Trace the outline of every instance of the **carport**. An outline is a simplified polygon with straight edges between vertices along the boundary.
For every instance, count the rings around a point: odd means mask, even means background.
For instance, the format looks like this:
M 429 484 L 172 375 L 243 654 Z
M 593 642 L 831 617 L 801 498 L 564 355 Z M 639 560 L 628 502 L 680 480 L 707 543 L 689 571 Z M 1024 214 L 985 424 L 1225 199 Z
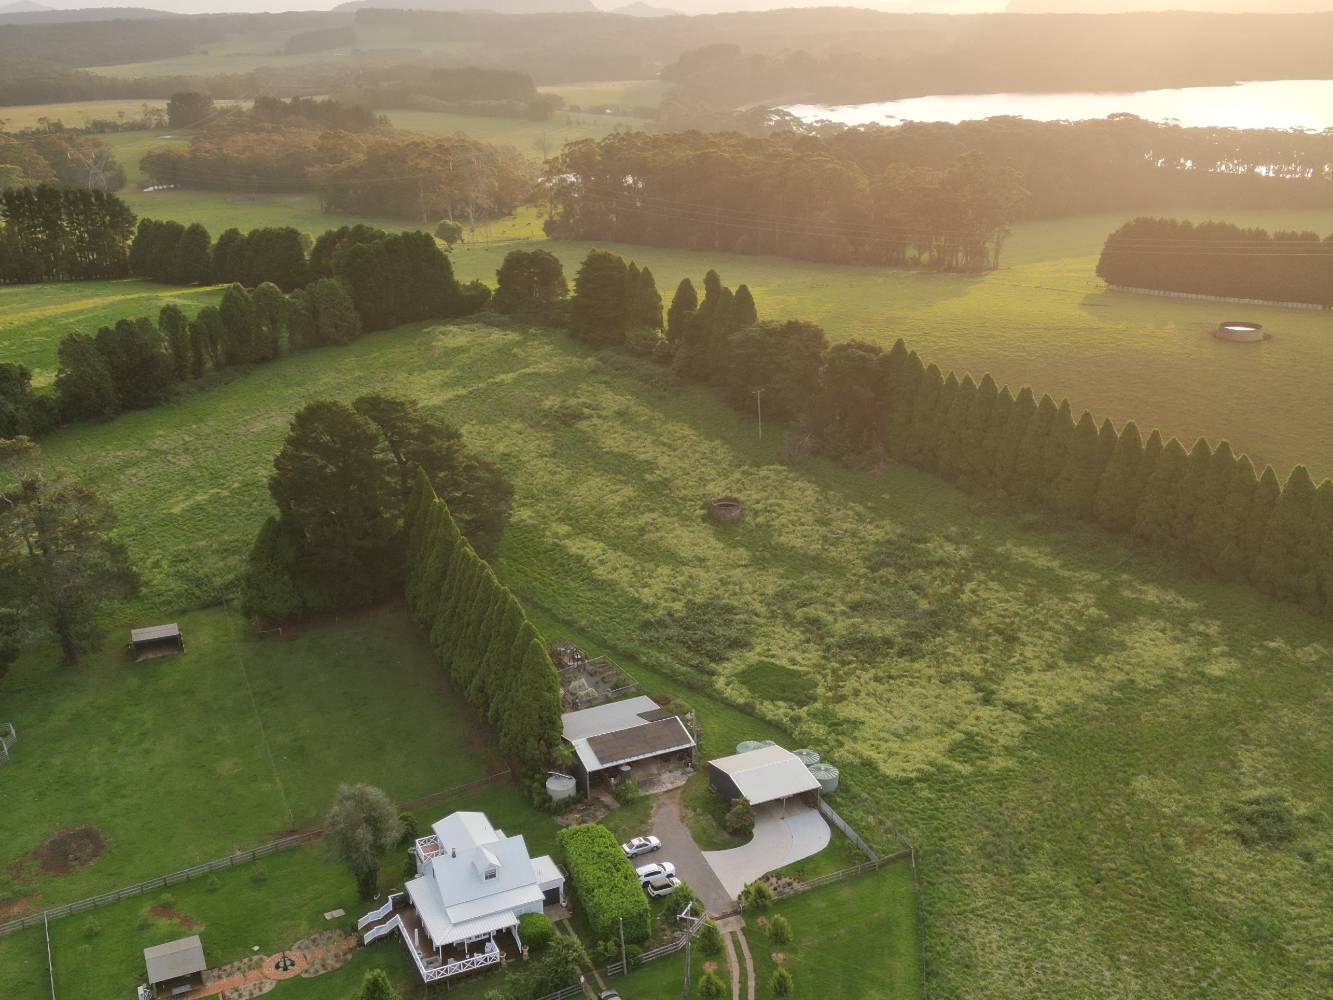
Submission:
M 791 752 L 774 745 L 709 761 L 707 765 L 710 788 L 730 802 L 737 798 L 745 798 L 753 808 L 768 803 L 797 799 L 807 806 L 817 806 L 821 787 L 803 762 Z

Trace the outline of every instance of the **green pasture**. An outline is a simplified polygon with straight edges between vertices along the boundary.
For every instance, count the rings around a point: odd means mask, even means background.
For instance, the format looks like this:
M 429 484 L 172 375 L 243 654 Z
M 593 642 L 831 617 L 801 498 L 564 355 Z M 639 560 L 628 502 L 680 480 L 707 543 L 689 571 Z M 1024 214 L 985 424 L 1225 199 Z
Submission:
M 893 848 L 892 824 L 917 843 L 923 868 L 931 980 L 941 996 L 1119 996 L 1128 982 L 1156 995 L 1317 997 L 1329 987 L 1326 940 L 1333 834 L 1328 823 L 1333 742 L 1327 679 L 1333 656 L 1327 625 L 1239 587 L 1213 584 L 1089 530 L 1068 530 L 1031 514 L 995 509 L 912 470 L 890 466 L 874 477 L 817 460 L 780 463 L 781 430 L 734 415 L 702 388 L 677 385 L 660 369 L 589 351 L 557 332 L 473 323 L 409 326 L 262 366 L 179 403 L 57 433 L 44 442 L 46 464 L 74 469 L 120 510 L 123 536 L 147 581 L 135 614 L 160 618 L 227 588 L 270 505 L 264 481 L 292 411 L 312 398 L 352 398 L 370 386 L 412 395 L 463 429 L 470 446 L 500 462 L 515 483 L 514 515 L 497 566 L 528 606 L 579 636 L 594 637 L 630 670 L 670 675 L 679 685 L 757 712 L 844 769 L 836 807 L 879 847 Z M 1259 789 L 1276 789 L 1288 801 L 1292 836 L 1270 847 L 1248 847 L 1232 832 L 1234 808 Z M 704 517 L 704 501 L 722 493 L 743 497 L 746 519 L 721 527 Z M 726 739 L 758 737 L 737 720 Z
M 391 124 L 399 129 L 439 136 L 461 133 L 483 142 L 512 145 L 530 159 L 541 160 L 558 154 L 566 143 L 583 139 L 599 139 L 616 130 L 642 128 L 643 122 L 638 119 L 587 112 L 558 111 L 547 121 L 410 110 L 391 110 L 386 113 Z
M 660 80 L 630 80 L 626 81 L 600 81 L 555 85 L 546 85 L 539 88 L 542 92 L 556 94 L 562 97 L 567 105 L 587 109 L 610 108 L 620 110 L 628 110 L 644 107 L 657 107 L 672 85 Z
M 187 642 L 186 655 L 134 663 L 122 654 L 129 624 L 143 624 L 147 617 L 117 622 L 103 649 L 73 668 L 63 667 L 46 647 L 22 657 L 0 688 L 0 718 L 14 723 L 21 741 L 2 774 L 6 803 L 0 825 L 0 904 L 20 903 L 25 911 L 68 902 L 245 849 L 320 823 L 340 782 L 372 782 L 401 803 L 481 777 L 492 763 L 487 736 L 443 682 L 427 646 L 404 612 L 389 608 L 259 640 L 238 614 L 216 609 L 177 615 Z M 101 856 L 65 875 L 45 871 L 31 853 L 59 830 L 95 826 L 106 844 Z M 188 533 L 192 516 L 162 512 Z M 212 544 L 201 536 L 193 548 L 202 555 Z M 149 469 L 126 470 L 126 485 Z
M 165 107 L 166 101 L 162 99 L 110 99 L 17 106 L 0 106 L 0 121 L 11 131 L 41 127 L 43 118 L 52 124 L 59 122 L 69 129 L 86 127 L 93 120 L 139 119 L 145 106 Z

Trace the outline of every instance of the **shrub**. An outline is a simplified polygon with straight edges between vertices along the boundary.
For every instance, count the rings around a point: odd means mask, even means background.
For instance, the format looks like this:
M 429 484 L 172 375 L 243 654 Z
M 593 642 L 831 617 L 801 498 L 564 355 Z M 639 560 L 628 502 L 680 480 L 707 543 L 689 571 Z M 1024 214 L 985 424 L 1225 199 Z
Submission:
M 789 921 L 783 915 L 775 915 L 768 924 L 767 933 L 769 938 L 774 944 L 781 945 L 789 943 L 792 938 L 792 931 Z
M 400 812 L 398 818 L 400 826 L 402 832 L 399 843 L 404 846 L 412 844 L 417 838 L 419 834 L 419 824 L 414 814 L 407 812 Z
M 408 854 L 404 860 L 401 878 L 405 882 L 417 877 L 418 873 L 416 858 L 413 854 Z
M 638 800 L 641 796 L 637 783 L 632 777 L 628 777 L 616 784 L 613 793 L 616 800 L 621 806 L 627 806 Z
M 771 905 L 773 898 L 771 889 L 764 882 L 754 882 L 746 885 L 742 891 L 739 900 L 742 910 L 761 912 L 765 910 Z
M 698 934 L 698 944 L 703 954 L 707 956 L 717 956 L 721 951 L 723 946 L 721 933 L 715 922 L 710 919 L 705 921 Z
M 95 919 L 90 919 L 84 926 L 82 933 L 83 937 L 90 940 L 96 937 L 102 933 L 102 928 L 99 922 Z
M 720 978 L 712 972 L 705 972 L 700 978 L 698 984 L 698 994 L 706 1000 L 722 1000 L 729 992 Z
M 268 880 L 268 874 L 266 869 L 261 865 L 254 868 L 250 875 L 250 882 L 255 885 L 260 885 L 264 883 Z
M 549 947 L 555 935 L 555 930 L 550 920 L 543 913 L 526 913 L 519 916 L 519 936 L 533 954 L 541 953 Z
M 210 876 L 206 881 L 205 885 L 206 889 L 209 893 L 215 893 L 221 890 L 221 884 L 216 876 Z
M 737 798 L 727 812 L 724 819 L 724 827 L 728 833 L 739 836 L 751 836 L 754 830 L 755 816 L 752 808 L 748 801 L 743 798 Z
M 1245 846 L 1261 846 L 1278 847 L 1296 838 L 1293 807 L 1285 792 L 1264 790 L 1251 793 L 1242 798 L 1239 802 L 1226 807 L 1226 814 L 1232 822 L 1231 831 Z
M 595 936 L 599 940 L 618 935 L 622 918 L 626 942 L 641 942 L 649 936 L 651 921 L 650 909 L 634 869 L 609 830 L 599 824 L 585 824 L 561 830 L 558 840 L 565 854 L 571 876 Z
M 788 997 L 794 992 L 794 983 L 790 972 L 786 968 L 776 967 L 769 980 L 769 991 L 772 997 Z

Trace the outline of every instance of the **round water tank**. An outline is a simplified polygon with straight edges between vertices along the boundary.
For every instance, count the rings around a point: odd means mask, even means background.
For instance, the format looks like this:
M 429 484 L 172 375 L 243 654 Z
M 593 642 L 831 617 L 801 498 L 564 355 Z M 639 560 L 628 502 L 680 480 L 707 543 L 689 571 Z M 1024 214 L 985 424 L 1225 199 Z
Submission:
M 1246 321 L 1227 320 L 1220 324 L 1213 333 L 1216 338 L 1235 342 L 1260 342 L 1266 339 L 1263 326 L 1257 323 Z
M 547 793 L 553 801 L 561 801 L 574 795 L 577 787 L 575 777 L 552 773 L 546 781 L 546 789 Z
M 774 746 L 776 745 L 775 741 L 771 740 L 762 740 L 758 742 L 758 748 L 760 749 Z
M 736 746 L 736 751 L 738 754 L 750 752 L 761 748 L 765 745 L 762 741 L 749 740 L 739 742 Z
M 839 785 L 840 771 L 835 766 L 821 762 L 808 766 L 811 773 L 819 783 L 823 794 L 830 794 L 836 791 Z
M 803 748 L 792 751 L 794 755 L 804 764 L 809 767 L 820 762 L 821 756 L 819 752 L 808 748 Z

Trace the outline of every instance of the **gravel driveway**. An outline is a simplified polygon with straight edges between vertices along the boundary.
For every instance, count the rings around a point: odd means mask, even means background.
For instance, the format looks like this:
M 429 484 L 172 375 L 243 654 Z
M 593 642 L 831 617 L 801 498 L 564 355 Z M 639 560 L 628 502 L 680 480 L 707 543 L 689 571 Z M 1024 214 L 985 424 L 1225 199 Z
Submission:
M 744 846 L 724 851 L 704 852 L 703 857 L 730 898 L 735 899 L 746 884 L 754 881 L 768 873 L 818 853 L 829 843 L 831 832 L 827 823 L 817 810 L 801 804 L 784 804 L 775 802 L 757 807 L 753 840 Z
M 654 801 L 651 822 L 651 833 L 663 841 L 661 850 L 634 860 L 635 867 L 652 862 L 669 861 L 675 864 L 678 874 L 693 890 L 709 914 L 719 914 L 734 911 L 736 904 L 735 895 L 729 893 L 695 842 L 683 820 L 681 801 L 681 787 L 658 795 Z

